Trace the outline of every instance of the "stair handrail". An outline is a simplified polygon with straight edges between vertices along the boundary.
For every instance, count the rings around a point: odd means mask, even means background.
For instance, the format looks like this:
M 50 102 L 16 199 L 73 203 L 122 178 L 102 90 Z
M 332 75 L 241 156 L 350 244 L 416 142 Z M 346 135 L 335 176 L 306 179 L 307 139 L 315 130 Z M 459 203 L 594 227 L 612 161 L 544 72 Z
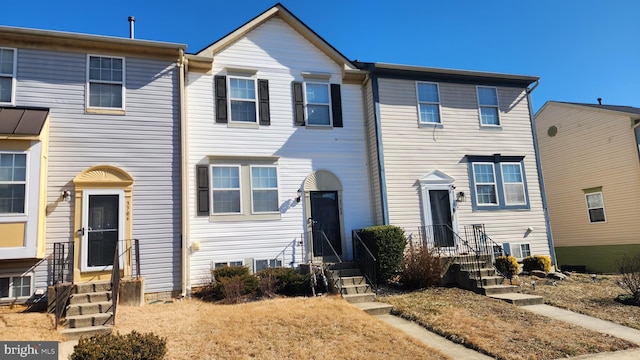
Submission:
M 73 289 L 73 283 L 69 284 L 56 283 L 54 285 L 55 301 L 54 305 L 55 319 L 55 329 L 57 329 L 60 324 L 64 314 L 65 310 Z
M 72 275 L 70 283 L 65 283 L 65 275 L 69 275 L 71 267 L 71 262 L 73 258 L 72 252 L 73 248 L 73 243 L 69 242 L 57 242 L 53 244 L 52 265 L 52 277 L 51 282 L 53 286 L 55 296 L 52 308 L 48 309 L 55 314 L 55 328 L 57 329 L 61 322 L 66 309 L 67 304 L 71 295 L 73 288 L 73 279 Z
M 366 279 L 373 289 L 377 291 L 377 285 L 376 268 L 377 260 L 373 254 L 360 237 L 358 233 L 361 229 L 352 230 L 352 242 L 354 254 L 354 259 L 355 261 L 363 272 Z M 363 249 L 365 251 L 359 251 Z
M 111 297 L 112 305 L 111 309 L 113 314 L 113 325 L 115 325 L 116 315 L 118 302 L 119 288 L 120 277 L 119 254 L 119 242 L 116 242 L 115 246 L 114 255 L 114 259 L 112 267 L 111 276 Z
M 474 239 L 478 253 L 482 253 L 484 255 L 491 256 L 491 261 L 497 273 L 504 278 L 507 279 L 509 278 L 495 267 L 496 254 L 500 254 L 500 256 L 506 256 L 507 254 L 503 247 L 490 238 L 488 234 L 486 233 L 484 224 L 473 224 L 471 225 L 465 226 L 465 233 L 466 235 L 468 230 L 472 235 Z
M 300 239 L 296 238 L 295 239 L 288 243 L 274 258 L 268 260 L 278 260 L 282 255 L 282 259 L 281 264 L 284 264 L 285 256 L 285 251 L 290 248 L 294 248 L 295 244 L 299 242 L 299 243 L 302 248 L 303 244 L 303 241 L 299 241 L 299 240 Z M 294 264 L 295 263 L 293 257 L 292 260 L 289 264 L 292 268 Z M 267 266 L 270 267 L 270 263 L 268 263 Z
M 322 245 L 322 260 L 323 264 L 328 263 L 326 255 L 324 249 L 324 243 L 327 243 L 338 263 L 338 279 L 342 278 L 342 260 L 333 246 L 329 240 L 327 236 L 323 230 L 319 230 L 322 240 L 323 240 Z M 340 294 L 342 290 L 342 285 L 340 280 L 337 280 L 337 286 Z M 335 279 L 331 279 L 335 283 Z M 324 273 L 324 268 L 323 271 Z

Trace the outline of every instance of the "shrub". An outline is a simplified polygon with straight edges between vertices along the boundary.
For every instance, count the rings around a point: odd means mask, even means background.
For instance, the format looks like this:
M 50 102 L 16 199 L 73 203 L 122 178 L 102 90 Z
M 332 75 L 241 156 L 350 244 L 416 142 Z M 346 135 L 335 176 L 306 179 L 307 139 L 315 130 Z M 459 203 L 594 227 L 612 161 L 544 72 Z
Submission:
M 523 259 L 523 270 L 529 272 L 535 270 L 539 270 L 544 272 L 549 273 L 551 269 L 551 260 L 550 256 L 537 255 L 533 256 L 529 256 Z
M 147 333 L 143 334 L 133 331 L 127 335 L 111 334 L 101 334 L 86 338 L 81 338 L 70 356 L 70 360 L 155 360 L 164 359 L 166 352 L 166 339 L 159 337 L 152 333 Z
M 255 295 L 259 285 L 259 281 L 257 277 L 250 274 L 248 268 L 241 266 L 231 266 L 212 270 L 212 280 L 197 291 L 195 295 L 206 301 L 223 300 L 228 303 L 236 303 L 240 301 L 242 297 Z
M 380 281 L 386 281 L 396 274 L 401 271 L 403 255 L 407 242 L 403 229 L 399 227 L 391 225 L 385 225 L 383 226 L 376 226 L 363 229 L 358 233 L 365 244 L 371 251 L 377 260 L 377 279 Z
M 511 256 L 500 256 L 495 258 L 495 266 L 497 270 L 510 280 L 514 275 L 518 274 L 519 270 L 519 265 L 515 257 Z
M 269 296 L 274 294 L 278 294 L 288 296 L 301 296 L 309 294 L 310 288 L 310 274 L 302 275 L 296 269 L 279 267 L 277 268 L 266 268 L 257 273 L 257 275 L 260 280 L 260 290 L 261 294 Z
M 619 272 L 622 276 L 622 280 L 620 281 L 619 285 L 633 297 L 633 301 L 636 304 L 640 304 L 640 253 L 636 253 L 634 256 L 626 254 L 621 258 L 617 262 Z
M 402 263 L 402 272 L 400 276 L 400 282 L 410 289 L 416 289 L 428 287 L 438 283 L 441 279 L 443 267 L 439 257 L 434 254 L 432 250 L 425 246 L 420 246 L 409 249 L 404 255 Z

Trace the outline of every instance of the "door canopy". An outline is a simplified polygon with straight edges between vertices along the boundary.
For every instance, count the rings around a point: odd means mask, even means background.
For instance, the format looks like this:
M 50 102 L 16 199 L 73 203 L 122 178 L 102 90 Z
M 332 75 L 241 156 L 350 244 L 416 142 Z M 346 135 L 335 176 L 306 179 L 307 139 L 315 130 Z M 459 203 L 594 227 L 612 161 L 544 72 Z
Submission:
M 328 171 L 324 170 L 319 170 L 313 172 L 307 176 L 304 182 L 303 187 L 303 191 L 307 192 L 310 191 L 342 191 L 342 186 L 340 180 L 332 173 Z
M 133 178 L 125 171 L 119 168 L 109 165 L 98 165 L 86 169 L 79 173 L 73 180 L 74 185 L 77 187 L 85 187 L 89 186 L 91 187 L 114 188 L 125 188 L 133 184 Z

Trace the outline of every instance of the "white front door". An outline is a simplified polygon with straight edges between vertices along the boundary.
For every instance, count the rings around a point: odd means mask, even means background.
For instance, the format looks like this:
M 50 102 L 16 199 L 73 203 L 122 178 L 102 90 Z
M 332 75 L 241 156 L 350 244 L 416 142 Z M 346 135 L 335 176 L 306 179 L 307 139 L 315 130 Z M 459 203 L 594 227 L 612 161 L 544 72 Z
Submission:
M 108 190 L 84 190 L 82 202 L 81 257 L 81 271 L 103 271 L 112 269 L 116 247 L 121 248 L 124 237 L 124 190 Z

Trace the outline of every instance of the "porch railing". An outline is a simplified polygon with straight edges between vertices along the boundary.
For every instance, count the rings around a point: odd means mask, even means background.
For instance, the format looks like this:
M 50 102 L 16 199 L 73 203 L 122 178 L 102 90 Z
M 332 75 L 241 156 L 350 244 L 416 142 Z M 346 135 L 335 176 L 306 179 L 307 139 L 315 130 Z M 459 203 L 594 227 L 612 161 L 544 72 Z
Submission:
M 334 285 L 338 288 L 338 292 L 341 293 L 342 289 L 341 279 L 342 275 L 342 260 L 328 238 L 324 231 L 320 230 L 315 230 L 320 232 L 321 241 L 322 263 L 327 264 L 332 263 L 338 267 L 338 279 L 331 279 Z M 326 251 L 328 249 L 331 251 Z
M 113 263 L 111 273 L 111 295 L 113 318 L 113 324 L 115 324 L 118 302 L 120 281 L 121 279 L 121 269 L 124 276 L 136 279 L 141 276 L 140 267 L 139 239 L 135 239 L 119 240 L 115 245 Z M 120 268 L 120 260 L 122 257 L 124 268 Z
M 61 323 L 65 310 L 73 289 L 73 276 L 72 272 L 73 260 L 73 243 L 58 242 L 53 244 L 53 253 L 51 259 L 51 283 L 54 288 L 54 295 L 53 310 L 55 317 L 55 326 L 56 330 Z
M 491 239 L 486 233 L 484 224 L 475 224 L 471 225 L 464 226 L 465 237 L 472 240 L 476 247 L 478 253 L 482 254 L 485 258 L 490 259 L 491 264 L 495 264 L 496 257 L 501 256 L 506 256 L 507 254 L 503 247 Z M 495 270 L 506 279 L 508 277 L 504 274 L 500 273 L 498 269 Z
M 363 241 L 359 235 L 359 230 L 352 230 L 352 247 L 354 254 L 354 260 L 358 265 L 358 266 L 363 273 L 367 281 L 375 291 L 377 289 L 377 281 L 376 272 L 377 260 L 373 254 Z

